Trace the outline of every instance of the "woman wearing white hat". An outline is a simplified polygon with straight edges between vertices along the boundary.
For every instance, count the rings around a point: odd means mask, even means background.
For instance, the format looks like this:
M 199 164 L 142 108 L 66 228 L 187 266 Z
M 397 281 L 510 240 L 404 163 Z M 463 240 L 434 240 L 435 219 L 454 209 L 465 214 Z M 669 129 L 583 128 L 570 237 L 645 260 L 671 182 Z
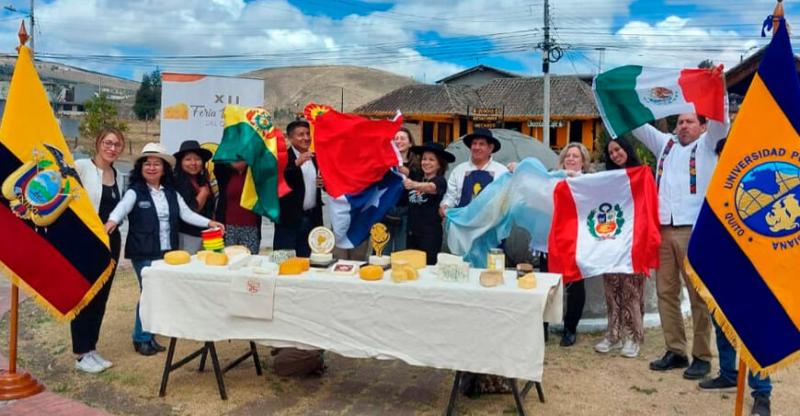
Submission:
M 106 230 L 111 233 L 127 215 L 130 222 L 126 240 L 125 257 L 131 259 L 141 290 L 141 271 L 155 260 L 161 259 L 166 251 L 178 248 L 178 234 L 180 221 L 199 227 L 224 227 L 221 223 L 211 220 L 192 211 L 175 189 L 172 171 L 175 159 L 156 143 L 147 143 L 137 158 L 132 171 L 130 185 L 119 204 L 112 211 L 106 224 Z M 165 349 L 155 341 L 153 334 L 143 331 L 137 306 L 137 310 L 133 338 L 134 350 L 143 355 L 152 355 Z

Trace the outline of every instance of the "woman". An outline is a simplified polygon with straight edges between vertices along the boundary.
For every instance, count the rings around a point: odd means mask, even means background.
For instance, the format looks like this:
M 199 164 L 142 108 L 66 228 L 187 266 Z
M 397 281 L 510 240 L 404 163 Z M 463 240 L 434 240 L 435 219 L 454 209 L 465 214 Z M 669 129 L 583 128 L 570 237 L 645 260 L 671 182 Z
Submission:
M 122 192 L 119 173 L 113 165 L 122 152 L 125 140 L 121 131 L 113 128 L 105 128 L 96 136 L 95 147 L 95 155 L 90 159 L 76 160 L 75 166 L 82 183 L 94 208 L 103 222 L 107 221 L 110 213 L 120 200 Z M 96 350 L 100 330 L 121 249 L 120 231 L 116 230 L 109 235 L 111 253 L 115 263 L 114 268 L 106 281 L 89 304 L 85 306 L 70 324 L 73 349 L 73 353 L 77 355 L 75 366 L 77 370 L 89 373 L 99 373 L 112 366 L 112 362 L 102 357 Z
M 409 207 L 408 195 L 403 193 L 395 206 L 387 214 L 384 219 L 389 231 L 391 238 L 388 248 L 389 252 L 399 251 L 407 248 L 407 243 L 406 238 L 408 231 Z M 399 167 L 399 172 L 408 178 L 412 171 L 419 168 L 417 158 L 410 150 L 414 142 L 413 136 L 409 129 L 401 127 L 395 135 L 394 142 L 403 160 L 403 166 Z
M 227 228 L 224 238 L 226 245 L 244 245 L 254 254 L 259 253 L 261 238 L 261 217 L 249 210 L 242 207 L 240 203 L 248 167 L 245 161 L 238 161 L 231 164 L 219 164 L 215 166 L 214 172 L 219 188 L 219 196 L 216 211 L 215 219 L 225 224 Z
M 606 336 L 594 347 L 597 352 L 607 353 L 614 349 L 622 348 L 621 355 L 630 358 L 638 357 L 640 346 L 644 341 L 643 334 L 644 290 L 646 276 L 639 274 L 614 273 L 604 275 L 604 289 L 607 306 L 608 320 L 608 328 Z M 604 150 L 606 170 L 629 168 L 642 165 L 630 142 L 621 137 L 614 140 L 610 140 Z
M 566 297 L 566 307 L 564 319 L 564 330 L 560 344 L 563 347 L 573 346 L 576 341 L 576 332 L 578 323 L 581 317 L 585 303 L 585 288 L 583 280 L 579 280 L 566 285 L 565 291 Z M 574 177 L 591 171 L 590 158 L 588 150 L 583 144 L 574 142 L 569 144 L 563 148 L 559 155 L 559 168 L 565 170 L 568 176 Z
M 404 179 L 404 186 L 409 191 L 407 195 L 408 203 L 408 233 L 407 248 L 424 250 L 427 254 L 427 261 L 429 265 L 435 264 L 437 255 L 442 245 L 442 218 L 439 214 L 438 207 L 447 189 L 447 182 L 444 175 L 447 169 L 448 164 L 455 161 L 455 156 L 448 152 L 438 143 L 431 143 L 423 146 L 413 146 L 410 150 L 413 154 L 421 155 L 421 171 L 416 170 L 411 172 L 410 178 Z
M 141 290 L 141 271 L 155 260 L 161 259 L 166 251 L 178 249 L 178 239 L 179 219 L 198 227 L 217 227 L 225 230 L 222 224 L 204 217 L 189 209 L 182 197 L 175 190 L 171 166 L 175 163 L 173 156 L 167 154 L 158 143 L 147 143 L 137 158 L 131 173 L 130 184 L 122 199 L 110 214 L 105 226 L 106 230 L 110 233 L 116 230 L 118 225 L 127 216 L 129 220 L 125 257 L 131 259 Z M 134 349 L 142 355 L 148 356 L 164 350 L 151 333 L 143 332 L 137 303 L 136 317 L 133 338 Z
M 190 209 L 206 217 L 213 217 L 215 199 L 210 186 L 206 164 L 212 157 L 211 151 L 201 148 L 198 142 L 194 140 L 189 140 L 182 143 L 178 152 L 173 155 L 176 159 L 175 174 L 175 187 Z M 202 228 L 193 226 L 181 221 L 179 232 L 179 247 L 193 254 L 200 250 L 202 243 L 201 234 Z

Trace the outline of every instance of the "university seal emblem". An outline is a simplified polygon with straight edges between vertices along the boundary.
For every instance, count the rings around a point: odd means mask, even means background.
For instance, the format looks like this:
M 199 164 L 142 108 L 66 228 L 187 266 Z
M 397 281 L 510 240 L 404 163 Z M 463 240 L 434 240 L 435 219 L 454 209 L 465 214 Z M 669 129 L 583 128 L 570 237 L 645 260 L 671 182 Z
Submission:
M 586 223 L 590 233 L 596 240 L 604 240 L 615 239 L 622 231 L 623 226 L 625 222 L 624 214 L 619 204 L 612 205 L 609 203 L 601 203 L 598 208 L 591 210 L 587 218 Z
M 37 226 L 47 226 L 53 223 L 64 211 L 72 199 L 77 197 L 76 186 L 80 184 L 79 178 L 74 168 L 66 163 L 63 153 L 57 148 L 44 143 L 44 149 L 39 148 L 33 150 L 31 159 L 24 163 L 6 178 L 2 185 L 2 194 L 9 202 L 9 207 L 14 214 L 22 219 L 31 221 Z
M 800 167 L 784 161 L 771 161 L 756 165 L 747 171 L 741 178 L 736 188 L 735 199 L 736 210 L 742 222 L 752 231 L 763 236 L 773 238 L 784 238 L 800 232 Z

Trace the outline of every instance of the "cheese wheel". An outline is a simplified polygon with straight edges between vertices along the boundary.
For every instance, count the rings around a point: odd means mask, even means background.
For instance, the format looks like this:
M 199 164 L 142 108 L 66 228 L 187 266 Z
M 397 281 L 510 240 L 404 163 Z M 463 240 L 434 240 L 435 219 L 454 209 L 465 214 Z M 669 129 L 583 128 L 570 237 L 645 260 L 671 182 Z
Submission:
M 362 280 L 373 281 L 382 280 L 384 272 L 382 267 L 374 265 L 363 266 L 359 271 L 359 275 Z
M 205 262 L 206 257 L 208 254 L 209 253 L 213 252 L 209 250 L 199 250 L 196 255 L 197 259 L 203 262 Z
M 521 277 L 517 281 L 518 287 L 524 289 L 532 289 L 536 288 L 537 284 L 536 278 L 534 273 L 529 273 Z
M 228 261 L 228 256 L 223 253 L 209 252 L 205 257 L 205 264 L 209 266 L 222 266 L 227 265 Z
M 405 282 L 407 279 L 407 275 L 406 271 L 401 268 L 393 268 L 390 275 L 392 280 L 394 283 L 398 283 Z
M 403 260 L 408 261 L 410 266 L 416 269 L 420 269 L 425 267 L 427 263 L 427 257 L 425 252 L 418 250 L 403 250 L 397 252 L 391 253 L 391 263 L 394 263 L 399 260 Z
M 185 251 L 181 250 L 168 251 L 170 252 L 165 253 L 164 258 L 165 263 L 172 265 L 179 265 L 189 263 L 191 259 L 191 257 L 189 253 Z
M 241 245 L 231 245 L 233 246 L 228 246 L 224 248 L 224 251 L 227 256 L 231 257 L 237 255 L 244 254 L 248 255 L 252 254 L 250 250 L 245 246 Z
M 503 283 L 504 283 L 503 275 L 501 271 L 497 270 L 491 270 L 489 271 L 484 271 L 480 273 L 480 284 L 485 287 L 494 287 Z
M 311 253 L 310 257 L 310 261 L 318 264 L 331 262 L 333 258 L 332 253 Z
M 279 275 L 295 275 L 300 274 L 310 269 L 310 263 L 308 258 L 295 257 L 286 260 L 279 264 Z
M 418 280 L 418 273 L 416 269 L 410 266 L 405 266 L 401 268 L 406 274 L 406 280 L 410 281 L 414 280 Z

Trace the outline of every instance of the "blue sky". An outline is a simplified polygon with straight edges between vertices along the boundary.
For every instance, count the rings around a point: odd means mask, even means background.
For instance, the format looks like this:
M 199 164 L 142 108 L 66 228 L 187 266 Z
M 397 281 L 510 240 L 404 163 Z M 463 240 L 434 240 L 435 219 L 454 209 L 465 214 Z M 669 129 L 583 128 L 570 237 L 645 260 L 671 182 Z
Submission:
M 368 0 L 194 0 L 147 2 L 136 0 L 53 0 L 36 2 L 36 47 L 39 57 L 137 80 L 157 67 L 166 71 L 232 75 L 269 66 L 336 64 L 369 66 L 431 82 L 479 63 L 529 75 L 541 74 L 541 56 L 536 46 L 542 41 L 543 0 Z M 692 66 L 707 58 L 729 67 L 767 41 L 758 36 L 762 20 L 773 11 L 775 0 L 551 0 L 552 36 L 564 53 L 562 58 L 551 66 L 552 72 L 564 74 L 589 74 L 618 65 L 635 64 L 677 68 Z M 0 12 L 0 50 L 12 55 L 19 21 L 28 10 L 29 0 L 12 0 L 19 12 Z M 792 20 L 792 5 L 787 5 L 787 17 Z

